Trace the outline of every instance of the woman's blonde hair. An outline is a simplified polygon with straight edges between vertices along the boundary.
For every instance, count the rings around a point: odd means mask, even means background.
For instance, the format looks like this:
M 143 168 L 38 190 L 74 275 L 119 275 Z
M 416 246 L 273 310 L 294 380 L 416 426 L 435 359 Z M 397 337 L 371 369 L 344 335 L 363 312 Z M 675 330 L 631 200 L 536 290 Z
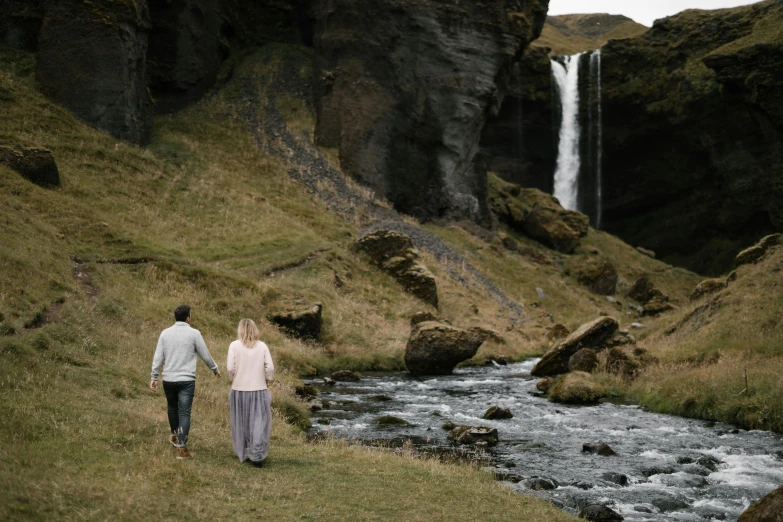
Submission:
M 252 319 L 246 318 L 240 321 L 238 327 L 238 339 L 247 347 L 253 347 L 261 336 L 258 328 Z

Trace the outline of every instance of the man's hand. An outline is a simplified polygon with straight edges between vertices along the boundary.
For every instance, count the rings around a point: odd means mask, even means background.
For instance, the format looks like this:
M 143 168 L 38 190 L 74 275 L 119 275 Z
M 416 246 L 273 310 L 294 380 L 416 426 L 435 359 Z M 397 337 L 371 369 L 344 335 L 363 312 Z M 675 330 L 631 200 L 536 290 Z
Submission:
M 222 378 L 221 377 L 221 375 L 220 371 L 216 371 L 215 373 L 215 377 L 218 379 Z
M 150 383 L 150 387 L 151 391 L 156 392 L 158 391 L 158 381 L 156 380 L 152 380 Z

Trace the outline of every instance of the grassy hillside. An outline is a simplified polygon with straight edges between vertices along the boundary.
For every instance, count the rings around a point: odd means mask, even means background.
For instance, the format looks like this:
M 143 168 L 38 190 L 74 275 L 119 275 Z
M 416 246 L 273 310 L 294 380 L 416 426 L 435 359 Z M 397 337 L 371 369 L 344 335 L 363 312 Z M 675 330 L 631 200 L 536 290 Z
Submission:
M 619 39 L 632 38 L 645 33 L 649 28 L 621 15 L 595 14 L 572 14 L 568 15 L 548 16 L 540 37 L 534 42 L 533 46 L 550 48 L 553 56 L 571 55 L 600 48 L 603 44 L 612 39 Z
M 149 148 L 134 148 L 85 126 L 36 91 L 33 55 L 0 50 L 0 145 L 47 147 L 56 157 L 63 181 L 61 189 L 39 188 L 0 166 L 0 358 L 0 519 L 172 517 L 183 513 L 188 517 L 372 520 L 401 516 L 412 520 L 446 520 L 457 514 L 483 520 L 508 520 L 524 512 L 530 521 L 572 520 L 545 502 L 512 494 L 475 468 L 347 446 L 338 442 L 306 443 L 300 428 L 308 425 L 306 410 L 292 392 L 300 377 L 342 370 L 400 369 L 412 314 L 427 308 L 350 248 L 373 215 L 357 207 L 353 213 L 337 213 L 288 174 L 298 167 L 295 154 L 267 152 L 275 137 L 247 124 L 246 114 L 273 103 L 299 141 L 311 140 L 313 121 L 305 100 L 268 90 L 285 63 L 305 73 L 310 62 L 306 49 L 270 46 L 243 56 L 226 85 L 189 110 L 157 120 Z M 592 230 L 574 256 L 565 256 L 502 229 L 537 255 L 525 257 L 504 249 L 498 236 L 484 239 L 459 227 L 425 226 L 467 260 L 459 266 L 440 261 L 424 248 L 421 257 L 437 276 L 442 316 L 459 327 L 486 326 L 502 334 L 507 344 L 484 343 L 474 362 L 495 351 L 517 359 L 544 352 L 546 329 L 557 321 L 572 329 L 602 313 L 616 316 L 625 328 L 636 319 L 566 275 L 566 267 L 595 255 L 611 259 L 619 271 L 622 289 L 647 272 L 685 313 L 688 295 L 700 278 L 642 255 L 610 235 Z M 172 309 L 184 301 L 194 306 L 193 319 L 221 367 L 240 317 L 256 318 L 280 370 L 280 382 L 272 389 L 276 419 L 268 468 L 240 468 L 230 451 L 226 398 L 228 386 L 200 366 L 191 443 L 197 458 L 191 462 L 175 462 L 168 441 L 164 398 L 148 391 L 149 367 L 159 331 L 171 324 Z M 324 335 L 321 343 L 305 343 L 286 337 L 265 320 L 268 312 L 311 301 L 324 303 Z M 500 287 L 508 298 L 525 308 L 522 315 L 513 313 L 473 279 L 471 266 Z M 672 320 L 647 318 L 651 344 Z M 339 192 L 330 185 L 320 188 L 327 194 Z M 637 394 L 650 404 L 653 396 Z

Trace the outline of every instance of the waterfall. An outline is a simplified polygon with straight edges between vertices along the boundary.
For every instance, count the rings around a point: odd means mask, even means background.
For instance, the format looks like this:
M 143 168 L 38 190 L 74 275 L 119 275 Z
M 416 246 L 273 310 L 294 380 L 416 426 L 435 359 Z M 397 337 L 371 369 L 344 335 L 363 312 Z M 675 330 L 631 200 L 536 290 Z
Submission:
M 564 58 L 564 64 L 552 59 L 552 72 L 560 98 L 562 110 L 562 117 L 559 136 L 559 145 L 554 182 L 554 194 L 564 208 L 571 210 L 577 210 L 578 179 L 581 161 L 580 154 L 579 94 L 579 70 L 580 54 L 575 55 Z
M 552 75 L 559 98 L 562 114 L 559 135 L 559 142 L 554 181 L 554 194 L 565 209 L 582 211 L 589 215 L 594 228 L 600 228 L 601 222 L 603 190 L 602 169 L 603 154 L 602 145 L 602 104 L 601 51 L 596 49 L 587 56 L 583 53 L 551 60 Z M 580 66 L 586 75 L 584 79 L 580 77 Z M 587 124 L 583 130 L 583 122 Z
M 596 79 L 595 91 L 596 93 L 596 102 L 597 120 L 595 124 L 596 133 L 595 138 L 595 146 L 596 194 L 596 205 L 595 228 L 600 230 L 602 215 L 602 113 L 602 95 L 601 72 L 601 51 L 598 49 L 592 53 L 590 60 L 591 77 Z

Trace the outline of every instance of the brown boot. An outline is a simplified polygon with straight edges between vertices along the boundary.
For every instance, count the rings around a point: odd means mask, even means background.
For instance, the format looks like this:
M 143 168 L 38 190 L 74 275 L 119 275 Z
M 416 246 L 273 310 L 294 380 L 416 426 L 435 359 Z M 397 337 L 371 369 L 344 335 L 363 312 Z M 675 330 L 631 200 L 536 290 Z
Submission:
M 177 447 L 176 458 L 179 459 L 186 459 L 193 458 L 193 455 L 184 447 L 179 447 L 178 449 Z

